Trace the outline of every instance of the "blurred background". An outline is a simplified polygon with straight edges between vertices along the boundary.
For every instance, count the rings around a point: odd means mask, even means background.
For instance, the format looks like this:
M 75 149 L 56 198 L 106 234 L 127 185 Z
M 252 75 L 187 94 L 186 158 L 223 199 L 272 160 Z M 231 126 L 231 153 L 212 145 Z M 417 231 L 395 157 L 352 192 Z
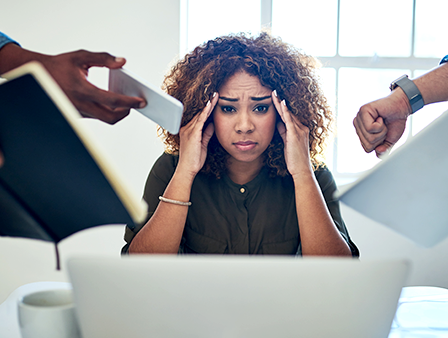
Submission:
M 413 78 L 436 66 L 441 58 L 448 53 L 445 22 L 448 4 L 445 0 L 320 0 L 316 1 L 292 0 L 129 0 L 125 2 L 98 0 L 80 0 L 73 2 L 50 0 L 3 1 L 1 6 L 2 16 L 0 30 L 19 42 L 25 48 L 48 54 L 56 54 L 81 49 L 100 52 L 104 51 L 128 59 L 125 68 L 159 87 L 172 63 L 199 44 L 219 35 L 242 31 L 256 33 L 263 29 L 268 29 L 277 36 L 319 59 L 322 65 L 319 74 L 322 86 L 335 114 L 337 131 L 328 149 L 326 161 L 340 186 L 353 181 L 380 161 L 374 155 L 364 153 L 353 128 L 352 121 L 360 106 L 388 94 L 390 82 L 405 73 Z M 55 271 L 54 244 L 34 240 L 0 237 L 0 303 L 16 288 L 26 283 L 38 281 L 68 281 L 64 260 L 74 255 L 103 255 L 119 257 L 123 241 L 124 225 L 105 225 L 77 233 L 59 244 L 63 271 Z M 351 236 L 361 251 L 361 259 L 382 258 L 406 258 L 412 262 L 412 271 L 407 285 L 430 285 L 448 287 L 448 276 L 445 259 L 448 255 L 448 239 L 431 248 L 422 248 L 386 227 L 342 205 L 342 212 Z M 97 143 L 135 194 L 141 197 L 146 178 L 153 163 L 164 150 L 156 134 L 156 125 L 133 110 L 130 116 L 113 126 L 90 119 L 83 119 L 82 124 L 93 131 Z M 448 108 L 446 102 L 425 107 L 410 119 L 401 144 L 405 143 Z M 107 89 L 108 70 L 92 68 L 88 79 L 98 86 Z

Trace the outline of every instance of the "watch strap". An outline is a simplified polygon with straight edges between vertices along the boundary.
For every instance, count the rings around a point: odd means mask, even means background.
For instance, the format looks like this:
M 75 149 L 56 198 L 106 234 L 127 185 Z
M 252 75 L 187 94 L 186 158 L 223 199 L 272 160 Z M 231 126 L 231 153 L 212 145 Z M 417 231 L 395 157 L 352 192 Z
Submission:
M 424 106 L 424 102 L 421 94 L 419 90 L 412 80 L 409 79 L 407 75 L 403 75 L 391 84 L 390 89 L 393 90 L 398 86 L 401 88 L 408 98 L 412 110 L 412 114 L 419 110 Z

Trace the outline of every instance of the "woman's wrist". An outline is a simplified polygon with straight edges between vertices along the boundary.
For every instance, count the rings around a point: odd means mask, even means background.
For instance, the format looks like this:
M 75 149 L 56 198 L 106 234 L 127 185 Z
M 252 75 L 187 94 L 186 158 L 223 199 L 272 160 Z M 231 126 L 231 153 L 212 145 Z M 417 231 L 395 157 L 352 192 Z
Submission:
M 304 170 L 293 175 L 292 176 L 294 183 L 296 187 L 302 187 L 309 184 L 311 185 L 315 185 L 317 183 L 314 172 L 310 167 L 310 170 Z
M 192 183 L 199 171 L 194 170 L 191 165 L 186 163 L 181 163 L 183 162 L 179 161 L 174 174 L 183 179 L 187 181 Z
M 296 168 L 288 168 L 288 170 L 292 177 L 294 181 L 306 180 L 312 178 L 314 178 L 314 172 L 313 167 L 310 161 L 308 159 L 308 164 L 305 163 L 303 164 L 300 163 Z
M 180 192 L 183 191 L 188 191 L 188 194 L 182 194 L 184 199 L 186 198 L 188 199 L 194 179 L 196 175 L 192 175 L 190 172 L 182 170 L 178 167 L 175 171 L 172 177 L 170 182 L 169 187 L 175 187 L 174 191 L 175 191 L 176 195 Z M 176 199 L 176 196 L 167 196 L 163 195 L 168 198 L 172 198 Z M 170 189 L 168 190 L 172 190 L 174 189 Z M 180 195 L 179 198 L 181 197 Z

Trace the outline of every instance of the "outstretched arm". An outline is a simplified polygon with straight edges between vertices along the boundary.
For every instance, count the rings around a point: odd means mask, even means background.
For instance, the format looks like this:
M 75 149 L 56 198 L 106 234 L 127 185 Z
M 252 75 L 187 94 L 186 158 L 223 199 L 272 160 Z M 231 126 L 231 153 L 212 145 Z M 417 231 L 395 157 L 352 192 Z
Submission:
M 130 97 L 119 94 L 109 92 L 98 88 L 92 84 L 87 79 L 88 71 L 90 67 L 106 67 L 112 69 L 120 68 L 125 64 L 126 60 L 122 58 L 116 58 L 107 53 L 94 53 L 82 50 L 51 56 L 38 53 L 24 49 L 13 43 L 9 43 L 0 49 L 0 75 L 23 64 L 30 61 L 37 61 L 42 63 L 83 116 L 97 118 L 105 122 L 112 124 L 117 122 L 129 114 L 131 108 L 143 107 L 146 103 L 143 99 L 135 97 Z
M 378 156 L 390 150 L 393 146 L 401 137 L 405 128 L 407 118 L 412 112 L 411 106 L 408 98 L 401 88 L 397 87 L 386 97 L 369 103 L 362 106 L 359 111 L 353 122 L 357 133 L 363 147 L 366 152 L 370 152 L 374 150 Z M 421 94 L 425 105 L 432 103 L 446 101 L 448 100 L 448 63 L 444 63 L 438 67 L 413 80 Z

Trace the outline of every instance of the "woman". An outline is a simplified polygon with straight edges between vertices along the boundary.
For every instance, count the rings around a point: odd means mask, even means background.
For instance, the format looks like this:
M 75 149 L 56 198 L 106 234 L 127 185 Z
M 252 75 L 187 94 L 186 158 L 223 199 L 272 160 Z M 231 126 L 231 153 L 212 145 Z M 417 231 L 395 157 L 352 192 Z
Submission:
M 149 206 L 149 221 L 142 227 L 127 227 L 125 237 L 127 243 L 122 252 L 139 253 L 297 254 L 311 255 L 358 256 L 359 252 L 350 239 L 341 217 L 338 202 L 332 198 L 336 186 L 331 174 L 319 160 L 331 120 L 331 114 L 313 73 L 313 59 L 300 53 L 286 44 L 263 33 L 259 37 L 227 36 L 218 38 L 198 47 L 175 65 L 165 80 L 166 91 L 184 104 L 184 114 L 179 136 L 163 131 L 166 151 L 153 166 L 146 184 L 144 198 Z

